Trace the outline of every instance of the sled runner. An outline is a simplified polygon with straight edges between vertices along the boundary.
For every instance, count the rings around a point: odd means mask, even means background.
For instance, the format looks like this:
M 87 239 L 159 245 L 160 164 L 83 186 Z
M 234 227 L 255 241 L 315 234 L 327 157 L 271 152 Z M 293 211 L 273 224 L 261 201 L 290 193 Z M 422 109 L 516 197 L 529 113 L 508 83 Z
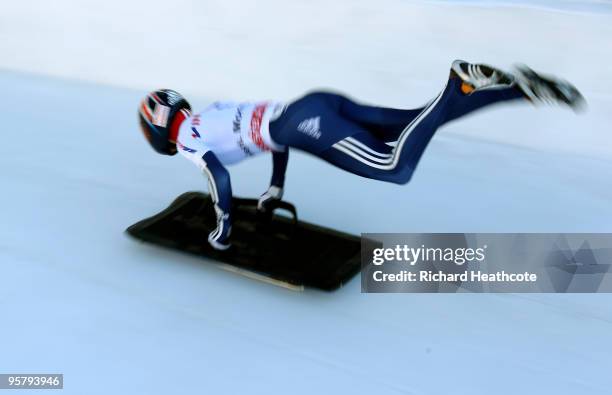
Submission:
M 187 192 L 180 196 L 167 208 L 155 216 L 143 220 L 129 227 L 126 232 L 132 236 L 143 241 L 205 257 L 217 263 L 221 268 L 262 281 L 295 290 L 311 287 L 330 291 L 336 289 L 351 279 L 360 269 L 361 242 L 359 237 L 297 220 L 296 208 L 288 202 L 278 202 L 267 214 L 256 211 L 257 200 L 234 198 L 232 203 L 233 207 L 232 246 L 226 251 L 216 250 L 207 243 L 207 236 L 216 226 L 216 217 L 210 195 L 197 192 Z M 281 210 L 287 211 L 292 217 L 281 216 L 276 213 Z

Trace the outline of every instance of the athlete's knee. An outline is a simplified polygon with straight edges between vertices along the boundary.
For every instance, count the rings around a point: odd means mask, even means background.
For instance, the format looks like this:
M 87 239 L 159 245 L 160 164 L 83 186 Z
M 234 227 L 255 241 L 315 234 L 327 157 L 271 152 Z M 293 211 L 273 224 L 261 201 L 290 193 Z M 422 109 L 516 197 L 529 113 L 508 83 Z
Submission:
M 391 174 L 388 181 L 399 185 L 404 185 L 410 182 L 411 179 L 413 174 L 413 169 L 407 166 L 398 171 Z

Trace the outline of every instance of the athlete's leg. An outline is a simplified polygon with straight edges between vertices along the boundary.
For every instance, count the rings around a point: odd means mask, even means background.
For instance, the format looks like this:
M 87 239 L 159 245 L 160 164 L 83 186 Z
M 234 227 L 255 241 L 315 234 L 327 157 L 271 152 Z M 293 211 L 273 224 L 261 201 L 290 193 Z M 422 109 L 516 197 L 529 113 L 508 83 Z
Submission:
M 499 103 L 521 100 L 527 100 L 524 94 L 514 83 L 512 86 L 503 88 L 478 91 L 469 95 L 469 100 L 464 100 L 455 104 L 448 112 L 445 117 L 444 123 L 450 122 L 458 118 L 462 117 L 482 108 Z
M 280 117 L 270 123 L 269 127 L 271 138 L 278 144 L 301 149 L 316 155 L 330 147 L 338 141 L 355 134 L 368 131 L 362 126 L 341 116 L 340 110 L 341 96 L 324 92 L 313 92 L 289 104 Z
M 362 126 L 378 138 L 386 142 L 395 142 L 403 131 L 412 120 L 422 113 L 425 107 L 411 110 L 397 109 L 364 105 L 355 102 L 345 97 L 337 95 L 333 98 L 337 103 L 338 112 L 344 117 Z M 478 91 L 471 94 L 469 99 L 452 107 L 444 117 L 444 124 L 488 106 L 499 103 L 524 99 L 526 97 L 516 85 L 495 89 Z
M 356 102 L 342 95 L 324 92 L 316 92 L 308 95 L 312 98 L 316 98 L 324 101 L 339 114 L 343 117 L 361 126 L 378 138 L 386 142 L 395 142 L 404 130 L 417 116 L 423 112 L 424 108 L 412 109 L 398 109 L 365 105 Z M 469 95 L 469 99 L 457 103 L 449 109 L 441 125 L 449 122 L 483 108 L 498 103 L 526 99 L 525 94 L 511 80 L 506 84 L 500 85 L 494 88 L 475 91 Z M 510 74 L 505 74 L 511 78 Z M 461 65 L 453 65 L 458 67 Z
M 401 184 L 407 182 L 410 178 L 413 170 L 407 167 L 394 169 L 393 171 L 389 171 L 382 168 L 392 159 L 394 150 L 392 146 L 388 145 L 367 131 L 358 131 L 357 133 L 346 138 L 338 142 L 332 147 L 318 154 L 319 157 L 336 166 L 357 175 L 368 178 Z
M 451 72 L 451 76 L 444 90 L 431 102 L 398 134 L 395 147 L 390 150 L 388 145 L 374 141 L 372 134 L 364 133 L 348 136 L 334 144 L 331 148 L 320 153 L 322 158 L 342 168 L 367 177 L 400 184 L 408 183 L 429 142 L 439 127 L 445 123 L 485 106 L 504 101 L 514 100 L 524 96 L 513 87 L 499 88 L 474 92 L 467 95 L 462 89 L 463 80 L 455 73 Z
M 423 107 L 415 109 L 399 109 L 384 107 L 366 105 L 358 103 L 344 96 L 336 95 L 334 100 L 336 101 L 339 114 L 345 118 L 360 125 L 380 139 L 387 142 L 395 141 L 404 128 L 417 116 L 422 112 Z
M 346 118 L 340 111 L 340 104 L 343 98 L 338 95 L 326 93 L 312 93 L 290 104 L 281 116 L 270 123 L 270 135 L 276 143 L 305 151 L 315 155 L 345 170 L 364 177 L 378 179 L 382 176 L 387 177 L 386 172 L 382 172 L 378 169 L 360 161 L 354 159 L 343 151 L 354 152 L 359 150 L 358 156 L 375 161 L 379 160 L 386 161 L 392 156 L 393 148 L 385 143 L 362 125 Z M 336 143 L 341 149 L 331 149 Z M 372 113 L 379 110 L 372 108 Z M 365 154 L 360 153 L 365 150 Z
M 362 128 L 366 129 L 377 137 L 384 141 L 395 141 L 401 132 L 417 115 L 421 113 L 422 108 L 414 109 L 399 109 L 382 107 L 360 104 L 342 95 L 334 93 L 322 91 L 316 91 L 306 95 L 289 105 L 283 117 L 285 121 L 291 117 L 299 114 L 300 117 L 307 117 L 304 113 L 306 109 L 314 109 L 318 110 L 323 107 L 327 110 L 333 112 L 335 116 L 339 116 L 346 119 Z M 312 111 L 312 116 L 314 116 L 315 111 Z
M 427 145 L 438 128 L 450 117 L 463 114 L 486 105 L 475 93 L 467 95 L 461 91 L 462 80 L 452 73 L 448 83 L 442 92 L 415 116 L 414 113 L 404 115 L 411 120 L 408 124 L 402 124 L 394 136 L 397 141 L 395 148 L 387 145 L 368 125 L 363 117 L 359 118 L 357 111 L 352 114 L 364 123 L 359 123 L 348 118 L 345 105 L 351 106 L 352 110 L 358 110 L 354 105 L 340 96 L 326 93 L 311 94 L 289 105 L 281 117 L 270 123 L 270 133 L 273 140 L 279 144 L 297 148 L 313 154 L 341 168 L 358 175 L 379 180 L 401 184 L 408 182 Z M 378 113 L 385 113 L 393 109 L 370 108 L 366 110 L 368 121 L 374 121 Z M 393 130 L 393 123 L 381 122 L 389 131 Z M 503 98 L 500 90 L 488 100 Z M 394 116 L 401 118 L 403 109 Z M 474 104 L 470 103 L 471 98 L 478 98 Z
M 353 134 L 338 141 L 329 148 L 319 153 L 320 157 L 344 169 L 366 177 L 399 184 L 405 184 L 410 180 L 418 162 L 431 139 L 439 127 L 445 120 L 445 116 L 453 101 L 458 95 L 465 95 L 460 92 L 460 79 L 450 79 L 445 89 L 412 120 L 397 136 L 397 143 L 394 148 L 377 139 L 367 131 Z
M 271 137 L 280 144 L 298 148 L 314 154 L 346 170 L 365 177 L 401 184 L 409 181 L 424 151 L 437 129 L 444 124 L 483 107 L 496 103 L 524 98 L 522 92 L 515 87 L 512 77 L 498 70 L 484 66 L 471 65 L 468 71 L 464 72 L 465 62 L 454 62 L 446 88 L 422 110 L 399 110 L 360 105 L 342 96 L 326 93 L 317 93 L 308 95 L 289 106 L 284 114 L 270 125 Z M 391 137 L 396 142 L 394 149 L 384 143 Z M 380 137 L 381 131 L 385 134 L 385 138 Z
M 450 78 L 444 90 L 424 108 L 419 110 L 398 110 L 359 105 L 341 96 L 325 93 L 310 94 L 291 104 L 280 118 L 270 124 L 270 136 L 280 144 L 298 148 L 314 154 L 346 170 L 365 177 L 401 184 L 408 182 L 424 151 L 437 129 L 444 124 L 484 107 L 497 103 L 525 99 L 525 87 L 536 86 L 532 90 L 547 98 L 577 106 L 583 97 L 569 83 L 564 91 L 558 80 L 538 78 L 525 74 L 520 89 L 516 86 L 513 76 L 488 66 L 470 64 L 462 61 L 455 61 L 452 66 Z M 556 95 L 541 93 L 543 87 L 556 89 Z M 393 148 L 386 144 L 389 136 L 393 136 L 396 144 Z M 381 131 L 385 134 L 385 139 L 378 136 Z M 534 94 L 531 100 L 539 97 Z

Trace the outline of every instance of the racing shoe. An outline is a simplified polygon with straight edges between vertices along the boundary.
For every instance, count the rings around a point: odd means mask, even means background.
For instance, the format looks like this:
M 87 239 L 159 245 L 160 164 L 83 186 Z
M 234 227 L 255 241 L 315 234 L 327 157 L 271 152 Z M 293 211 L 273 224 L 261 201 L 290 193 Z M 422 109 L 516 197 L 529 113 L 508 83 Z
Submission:
M 540 74 L 525 65 L 516 65 L 516 78 L 518 86 L 529 100 L 535 104 L 543 103 L 544 104 L 558 104 L 570 106 L 574 111 L 578 111 L 586 107 L 586 102 L 584 98 L 577 88 L 570 83 L 552 76 Z
M 230 247 L 229 238 L 231 232 L 232 224 L 230 217 L 228 213 L 224 213 L 219 206 L 215 203 L 214 207 L 217 218 L 217 227 L 209 234 L 208 239 L 209 244 L 216 250 L 226 250 Z
M 451 76 L 455 75 L 462 80 L 461 91 L 465 94 L 471 94 L 479 90 L 505 88 L 511 87 L 515 82 L 514 76 L 501 70 L 488 65 L 471 63 L 461 60 L 455 60 L 451 67 Z

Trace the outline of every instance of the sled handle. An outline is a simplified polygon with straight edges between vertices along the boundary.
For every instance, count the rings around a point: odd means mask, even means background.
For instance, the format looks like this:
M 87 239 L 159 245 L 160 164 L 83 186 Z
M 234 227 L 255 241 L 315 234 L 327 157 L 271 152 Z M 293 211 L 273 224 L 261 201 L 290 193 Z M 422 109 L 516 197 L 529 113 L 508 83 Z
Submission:
M 277 200 L 279 201 L 273 201 L 268 203 L 270 213 L 273 214 L 275 210 L 280 209 L 280 210 L 284 210 L 292 214 L 293 219 L 292 223 L 296 226 L 298 222 L 298 218 L 297 211 L 294 205 L 290 203 L 283 201 Z
M 260 218 L 262 217 L 267 220 L 271 220 L 274 211 L 278 209 L 288 211 L 292 216 L 292 221 L 294 226 L 298 224 L 298 219 L 297 210 L 294 205 L 288 202 L 279 200 L 275 200 L 268 202 L 268 210 L 264 212 L 257 210 L 257 213 Z M 233 201 L 236 206 L 253 206 L 257 207 L 258 201 L 257 199 L 243 198 L 234 198 Z

